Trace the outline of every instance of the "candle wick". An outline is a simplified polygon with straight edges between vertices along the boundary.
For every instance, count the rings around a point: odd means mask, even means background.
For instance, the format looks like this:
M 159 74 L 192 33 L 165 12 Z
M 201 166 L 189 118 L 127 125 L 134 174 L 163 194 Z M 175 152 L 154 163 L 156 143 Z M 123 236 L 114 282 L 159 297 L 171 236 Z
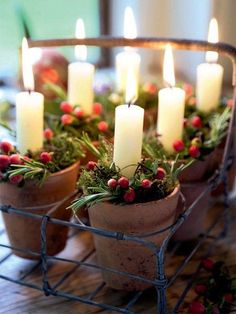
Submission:
M 28 89 L 28 92 L 30 96 L 31 94 L 31 89 Z

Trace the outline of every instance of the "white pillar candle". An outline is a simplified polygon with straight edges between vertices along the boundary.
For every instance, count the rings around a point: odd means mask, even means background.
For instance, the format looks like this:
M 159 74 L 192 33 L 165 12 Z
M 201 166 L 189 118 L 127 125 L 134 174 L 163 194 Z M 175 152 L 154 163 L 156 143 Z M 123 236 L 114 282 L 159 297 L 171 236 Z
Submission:
M 24 38 L 22 42 L 22 59 L 23 79 L 26 92 L 21 92 L 16 95 L 16 129 L 17 145 L 17 149 L 23 154 L 30 150 L 34 152 L 42 148 L 43 146 L 43 125 L 44 103 L 44 96 L 40 93 L 33 92 L 34 86 L 34 82 L 32 69 L 32 65 L 30 56 L 30 52 L 28 48 L 27 40 Z
M 75 106 L 75 105 L 79 105 L 84 110 L 85 114 L 91 114 L 92 110 L 94 95 L 93 87 L 94 79 L 95 68 L 92 64 L 85 62 L 87 55 L 87 47 L 83 45 L 75 47 L 75 54 L 78 60 L 81 61 L 70 63 L 68 69 L 68 102 Z M 84 25 L 82 20 L 78 18 L 76 26 L 76 37 L 81 39 L 85 37 Z
M 130 104 L 132 105 L 125 104 L 116 107 L 115 114 L 115 123 L 114 146 L 114 150 L 113 161 L 121 170 L 122 175 L 127 176 L 128 178 L 132 177 L 137 167 L 137 163 L 141 161 L 142 145 L 143 131 L 144 113 L 144 109 L 136 105 Z M 131 71 L 129 71 L 128 76 L 128 81 L 126 93 L 126 102 L 128 103 L 135 100 L 135 86 L 134 81 L 131 77 L 135 74 Z
M 216 63 L 218 58 L 218 53 L 213 51 L 208 51 L 206 54 L 206 59 L 207 63 L 200 64 L 197 68 L 197 85 L 196 89 L 197 107 L 200 111 L 207 113 L 217 109 L 219 102 L 221 93 L 223 76 L 223 67 L 219 64 Z M 210 23 L 208 41 L 214 43 L 218 42 L 218 27 L 216 19 L 212 19 Z
M 124 51 L 117 54 L 115 62 L 116 70 L 116 83 L 118 91 L 125 92 L 127 84 L 127 80 L 128 70 L 130 68 L 134 74 L 135 86 L 135 93 L 136 99 L 138 96 L 139 79 L 140 73 L 140 65 L 141 59 L 139 54 L 133 49 L 126 46 Z M 136 38 L 137 36 L 136 25 L 135 20 L 132 9 L 128 6 L 125 10 L 124 21 L 124 37 L 130 39 Z
M 183 89 L 174 87 L 175 83 L 174 68 L 173 56 L 171 46 L 167 44 L 164 57 L 163 76 L 164 80 L 170 87 L 168 87 L 160 90 L 158 96 L 158 111 L 157 132 L 160 137 L 158 138 L 167 152 L 172 153 L 174 150 L 173 145 L 174 141 L 182 139 L 183 127 L 184 110 L 185 102 L 185 93 Z

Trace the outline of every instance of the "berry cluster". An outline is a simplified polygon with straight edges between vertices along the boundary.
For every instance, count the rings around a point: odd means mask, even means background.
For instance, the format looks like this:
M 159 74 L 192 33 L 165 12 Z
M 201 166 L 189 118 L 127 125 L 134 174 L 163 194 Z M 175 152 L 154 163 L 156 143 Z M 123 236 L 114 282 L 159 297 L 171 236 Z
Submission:
M 205 314 L 207 313 L 212 314 L 229 313 L 230 307 L 235 299 L 236 293 L 235 289 L 233 287 L 233 280 L 230 276 L 227 268 L 223 262 L 214 262 L 209 258 L 203 260 L 201 264 L 202 268 L 204 271 L 204 277 L 195 285 L 194 290 L 197 296 L 196 300 L 193 301 L 189 306 L 189 314 Z
M 33 161 L 32 160 L 29 156 L 25 155 L 22 155 L 17 152 L 16 149 L 10 142 L 6 141 L 2 141 L 0 144 L 0 148 L 1 152 L 0 157 L 0 182 L 3 181 L 8 181 L 11 183 L 16 185 L 22 182 L 24 178 L 22 174 L 11 175 L 8 170 L 12 170 L 12 166 L 17 165 L 22 165 L 22 166 Z M 46 165 L 47 164 L 51 162 L 53 157 L 51 153 L 44 151 L 39 153 L 38 157 L 38 161 Z M 50 133 L 48 128 L 46 133 L 47 135 Z
M 132 179 L 129 180 L 128 178 L 115 171 L 112 173 L 110 177 L 105 174 L 104 167 L 93 161 L 89 161 L 86 167 L 86 171 L 90 172 L 90 176 L 94 177 L 104 175 L 104 181 L 99 183 L 105 186 L 112 195 L 115 195 L 123 201 L 127 203 L 132 203 L 139 200 L 140 195 L 145 196 L 151 196 L 147 194 L 155 194 L 154 198 L 156 198 L 155 190 L 159 188 L 162 183 L 163 185 L 166 178 L 166 171 L 161 167 L 156 167 L 155 172 L 149 171 L 140 165 L 140 167 Z M 142 173 L 140 176 L 140 172 Z
M 90 117 L 87 116 L 82 108 L 78 106 L 73 106 L 69 103 L 66 101 L 62 101 L 60 105 L 60 109 L 63 113 L 60 119 L 62 125 L 65 126 L 72 126 L 77 127 L 81 124 L 83 124 L 87 122 L 91 123 L 92 120 L 95 124 L 98 131 L 103 133 L 107 132 L 109 127 L 107 122 L 100 119 L 103 112 L 103 108 L 102 104 L 97 102 L 93 104 L 93 115 Z

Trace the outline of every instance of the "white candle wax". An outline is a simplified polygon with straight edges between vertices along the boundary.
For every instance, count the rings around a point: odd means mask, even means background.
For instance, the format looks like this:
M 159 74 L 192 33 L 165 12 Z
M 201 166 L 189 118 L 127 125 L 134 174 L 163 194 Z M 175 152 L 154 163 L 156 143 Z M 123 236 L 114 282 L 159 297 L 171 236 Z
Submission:
M 70 64 L 69 63 L 68 72 L 68 101 L 73 105 L 80 105 L 86 114 L 92 114 L 92 108 L 94 96 L 93 87 L 95 67 L 91 64 L 86 62 L 75 62 Z
M 138 96 L 139 79 L 140 73 L 140 63 L 141 59 L 139 54 L 133 50 L 128 50 L 126 51 L 120 52 L 120 53 L 116 55 L 116 76 L 117 90 L 123 92 L 125 92 L 127 84 L 127 80 L 128 72 L 129 69 L 134 73 L 135 77 L 134 76 L 136 86 L 135 93 L 136 99 Z
M 159 138 L 165 150 L 170 153 L 174 151 L 173 144 L 175 140 L 182 139 L 183 125 L 184 112 L 185 102 L 185 91 L 179 88 L 173 87 L 171 88 L 165 88 L 160 90 L 158 94 L 159 99 L 158 104 L 158 113 L 157 132 L 160 136 Z
M 27 150 L 36 151 L 43 147 L 43 125 L 44 103 L 44 98 L 41 93 L 31 92 L 21 92 L 16 95 L 16 126 L 17 146 L 18 150 L 23 154 L 27 152 Z
M 116 165 L 120 168 L 123 175 L 129 178 L 133 175 L 136 168 L 137 163 L 140 162 L 141 158 L 142 145 L 143 131 L 144 109 L 138 106 L 134 105 L 121 105 L 116 107 L 115 114 L 115 123 L 114 146 L 114 151 L 113 160 Z M 126 167 L 133 164 L 135 166 Z
M 223 76 L 223 68 L 220 64 L 214 63 L 202 63 L 197 68 L 197 85 L 196 89 L 197 105 L 198 110 L 206 113 L 211 111 L 217 109 L 221 93 Z

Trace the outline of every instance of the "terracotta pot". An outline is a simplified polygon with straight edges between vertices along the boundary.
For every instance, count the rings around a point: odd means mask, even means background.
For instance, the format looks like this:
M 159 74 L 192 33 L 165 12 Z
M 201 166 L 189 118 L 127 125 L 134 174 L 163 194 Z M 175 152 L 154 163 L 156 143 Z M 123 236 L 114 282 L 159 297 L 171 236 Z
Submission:
M 191 182 L 200 181 L 207 177 L 208 177 L 213 173 L 212 171 L 212 167 L 210 166 L 214 157 L 214 150 L 213 152 L 206 156 L 204 161 L 199 160 L 195 160 L 192 164 L 183 171 L 181 172 L 179 177 L 179 181 L 182 182 L 186 183 L 187 182 Z
M 150 202 L 126 205 L 116 205 L 108 202 L 95 205 L 89 209 L 90 224 L 94 227 L 116 232 L 120 232 L 131 235 L 139 235 L 156 231 L 168 226 L 173 223 L 176 217 L 176 212 L 179 195 L 179 186 L 171 194 L 164 199 Z M 141 276 L 154 280 L 156 272 L 156 263 L 154 253 L 143 245 L 133 241 L 128 241 L 116 240 L 111 238 L 94 235 L 95 246 L 97 251 L 97 256 L 99 265 Z M 150 286 L 142 281 L 132 279 L 128 277 L 109 272 L 104 271 L 103 276 L 106 283 L 111 287 L 115 289 L 120 289 L 129 291 L 140 290 L 144 290 Z M 167 231 L 160 234 L 146 238 L 159 246 L 168 233 Z
M 95 162 L 97 161 L 97 157 L 91 152 L 88 150 L 86 150 L 85 153 L 85 157 L 80 159 L 80 164 L 83 165 L 88 165 L 86 164 L 90 161 L 95 161 Z M 96 147 L 98 147 L 99 143 L 98 141 L 94 141 L 93 144 Z
M 187 219 L 176 232 L 173 237 L 173 240 L 178 241 L 188 241 L 196 239 L 200 234 L 205 232 L 207 228 L 205 228 L 207 212 L 210 207 L 210 191 L 203 196 L 192 210 L 192 211 Z M 186 208 L 188 208 L 197 198 L 204 190 L 207 186 L 207 182 L 196 182 L 191 184 L 190 183 L 186 184 L 182 183 L 181 186 L 181 190 L 186 200 Z M 180 203 L 178 209 L 180 214 L 183 209 Z
M 28 212 L 43 215 L 48 213 L 54 205 L 75 191 L 78 172 L 79 163 L 76 163 L 71 166 L 59 172 L 50 175 L 41 187 L 33 180 L 27 181 L 24 187 L 20 188 L 9 183 L 2 183 L 0 191 L 0 204 L 10 205 Z M 13 247 L 30 250 L 39 253 L 41 246 L 41 242 L 40 231 L 41 221 L 18 215 L 3 213 L 3 217 L 10 242 Z M 47 255 L 54 255 L 63 250 L 66 244 L 68 229 L 67 227 L 53 224 L 47 224 Z M 63 220 L 69 220 L 71 216 L 71 211 L 66 209 L 71 200 L 69 200 L 60 205 L 59 207 L 52 215 L 52 217 Z M 38 257 L 30 254 L 14 251 L 14 254 L 29 259 L 38 259 Z

